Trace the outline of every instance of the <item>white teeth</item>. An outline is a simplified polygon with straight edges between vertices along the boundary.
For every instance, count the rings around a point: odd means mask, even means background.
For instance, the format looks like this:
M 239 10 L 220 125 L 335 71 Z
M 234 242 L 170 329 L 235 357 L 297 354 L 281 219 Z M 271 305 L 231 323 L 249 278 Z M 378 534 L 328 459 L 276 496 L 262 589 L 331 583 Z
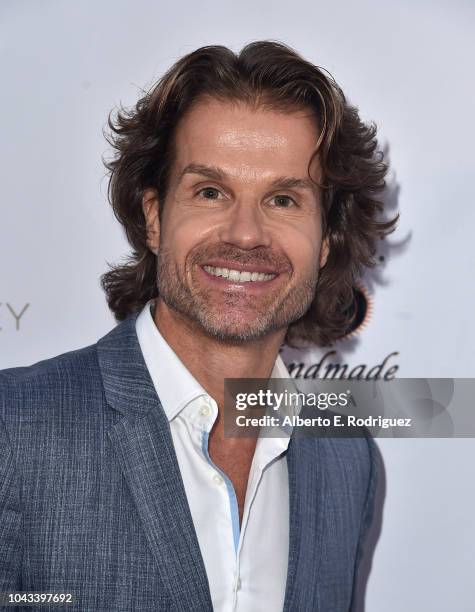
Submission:
M 272 274 L 253 272 L 234 270 L 235 269 L 220 268 L 209 266 L 204 266 L 204 270 L 210 274 L 216 276 L 220 276 L 234 281 L 241 282 L 266 281 L 274 278 L 277 274 Z

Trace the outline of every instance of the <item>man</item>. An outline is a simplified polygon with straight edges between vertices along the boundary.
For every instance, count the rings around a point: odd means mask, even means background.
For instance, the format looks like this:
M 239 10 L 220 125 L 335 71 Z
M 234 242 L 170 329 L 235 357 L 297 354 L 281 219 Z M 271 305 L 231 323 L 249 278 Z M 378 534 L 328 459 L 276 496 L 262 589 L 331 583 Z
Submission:
M 283 343 L 313 342 L 325 345 L 344 334 L 351 318 L 351 288 L 358 273 L 372 262 L 375 240 L 395 224 L 376 220 L 381 205 L 375 196 L 383 187 L 386 168 L 375 155 L 375 129 L 364 125 L 332 78 L 282 44 L 264 41 L 247 45 L 238 56 L 223 47 L 204 47 L 179 60 L 133 109 L 109 121 L 116 156 L 110 163 L 110 200 L 134 250 L 130 261 L 103 276 L 108 302 L 120 324 L 95 345 L 24 368 L 1 372 L 0 521 L 0 592 L 73 593 L 74 601 L 67 609 L 92 610 L 345 611 L 355 608 L 355 582 L 364 536 L 371 519 L 376 478 L 374 446 L 367 439 L 226 437 L 223 422 L 224 378 L 288 377 L 278 351 Z

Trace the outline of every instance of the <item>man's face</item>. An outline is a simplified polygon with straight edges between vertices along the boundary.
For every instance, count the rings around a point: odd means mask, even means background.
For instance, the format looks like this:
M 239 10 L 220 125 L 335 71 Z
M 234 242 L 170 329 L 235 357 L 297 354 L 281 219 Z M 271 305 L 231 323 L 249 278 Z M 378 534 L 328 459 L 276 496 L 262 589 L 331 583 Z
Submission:
M 318 139 L 318 127 L 309 112 L 297 111 L 286 113 L 261 109 L 253 110 L 246 105 L 202 98 L 180 122 L 175 135 L 175 158 L 160 225 L 156 211 L 159 204 L 148 189 L 143 197 L 148 230 L 155 230 L 148 244 L 158 255 L 158 292 L 165 305 L 202 329 L 208 334 L 223 341 L 238 342 L 255 340 L 277 330 L 282 330 L 305 314 L 315 294 L 319 268 L 326 258 L 326 244 L 322 249 L 321 198 L 319 190 L 308 178 L 308 164 Z M 318 168 L 312 167 L 312 176 L 318 177 Z

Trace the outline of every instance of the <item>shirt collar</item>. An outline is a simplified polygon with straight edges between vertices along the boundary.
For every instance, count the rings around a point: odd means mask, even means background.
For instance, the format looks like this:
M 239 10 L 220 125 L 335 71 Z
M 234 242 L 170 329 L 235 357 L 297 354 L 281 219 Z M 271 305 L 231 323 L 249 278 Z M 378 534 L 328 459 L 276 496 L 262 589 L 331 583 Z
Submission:
M 150 299 L 138 316 L 136 322 L 136 331 L 140 347 L 148 370 L 156 391 L 169 422 L 191 401 L 200 396 L 208 396 L 207 392 L 193 376 L 160 333 L 154 321 L 151 310 L 154 301 Z M 281 357 L 278 354 L 271 374 L 271 378 L 291 378 Z

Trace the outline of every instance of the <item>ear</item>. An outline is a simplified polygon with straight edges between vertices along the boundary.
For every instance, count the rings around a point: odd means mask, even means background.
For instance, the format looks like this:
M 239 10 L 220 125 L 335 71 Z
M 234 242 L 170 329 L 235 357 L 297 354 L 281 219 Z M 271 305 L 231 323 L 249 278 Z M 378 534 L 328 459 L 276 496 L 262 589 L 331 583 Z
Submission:
M 327 237 L 326 239 L 324 239 L 321 246 L 319 264 L 319 268 L 320 268 L 324 267 L 327 261 L 329 253 L 329 242 Z
M 142 209 L 144 214 L 146 225 L 146 243 L 148 248 L 156 255 L 158 254 L 160 238 L 159 205 L 158 194 L 156 189 L 152 188 L 148 188 L 144 190 L 142 201 Z

